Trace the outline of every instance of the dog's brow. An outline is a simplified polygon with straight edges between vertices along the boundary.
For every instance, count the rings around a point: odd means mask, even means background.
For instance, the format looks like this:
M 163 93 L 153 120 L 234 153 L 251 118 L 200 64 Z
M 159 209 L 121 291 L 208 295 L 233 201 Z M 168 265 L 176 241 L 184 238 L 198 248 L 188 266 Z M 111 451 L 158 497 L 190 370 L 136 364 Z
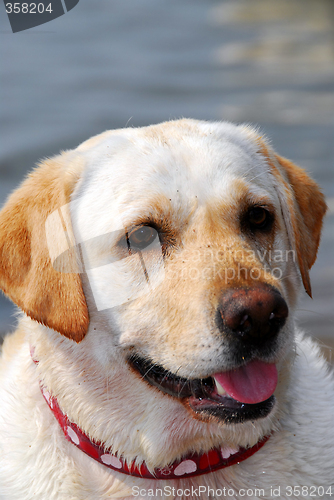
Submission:
M 163 214 L 159 215 L 161 216 L 153 215 L 143 216 L 131 221 L 124 223 L 124 225 L 127 229 L 129 233 L 132 230 L 137 227 L 146 226 L 150 226 L 160 232 L 165 232 L 171 230 L 171 224 L 167 217 Z

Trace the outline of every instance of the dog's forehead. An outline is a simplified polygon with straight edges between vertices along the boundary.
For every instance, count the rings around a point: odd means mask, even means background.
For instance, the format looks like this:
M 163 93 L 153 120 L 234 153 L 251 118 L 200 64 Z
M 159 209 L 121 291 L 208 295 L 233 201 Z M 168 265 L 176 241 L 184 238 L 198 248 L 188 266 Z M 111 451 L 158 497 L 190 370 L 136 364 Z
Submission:
M 256 141 L 256 132 L 246 127 L 237 126 L 226 122 L 218 123 L 197 122 L 192 120 L 182 120 L 142 128 L 117 130 L 104 133 L 85 142 L 77 149 L 83 152 L 88 160 L 87 173 L 90 178 L 103 179 L 114 186 L 143 187 L 151 188 L 154 184 L 173 188 L 177 185 L 179 190 L 188 191 L 197 191 L 197 195 L 201 195 L 205 183 L 213 189 L 217 186 L 220 191 L 228 184 L 229 179 L 244 179 L 250 184 L 268 187 L 268 166 L 260 151 L 259 145 Z
M 87 157 L 87 166 L 80 187 L 76 192 L 77 198 L 87 198 L 91 210 L 100 213 L 106 209 L 131 212 L 135 213 L 140 207 L 153 205 L 157 200 L 169 200 L 172 206 L 186 208 L 194 205 L 194 199 L 199 206 L 213 200 L 229 202 L 248 193 L 275 198 L 275 192 L 268 175 L 269 167 L 259 149 L 254 131 L 227 123 L 210 123 L 190 121 L 171 122 L 156 126 L 107 132 L 86 142 L 77 149 Z

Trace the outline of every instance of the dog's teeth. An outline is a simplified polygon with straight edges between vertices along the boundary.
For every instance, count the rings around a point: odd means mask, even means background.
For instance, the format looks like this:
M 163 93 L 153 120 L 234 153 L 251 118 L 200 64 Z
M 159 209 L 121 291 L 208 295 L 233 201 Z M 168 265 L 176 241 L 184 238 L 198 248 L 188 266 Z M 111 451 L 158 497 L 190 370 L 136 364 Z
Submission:
M 221 395 L 225 395 L 226 393 L 226 392 L 219 382 L 214 378 L 218 394 Z

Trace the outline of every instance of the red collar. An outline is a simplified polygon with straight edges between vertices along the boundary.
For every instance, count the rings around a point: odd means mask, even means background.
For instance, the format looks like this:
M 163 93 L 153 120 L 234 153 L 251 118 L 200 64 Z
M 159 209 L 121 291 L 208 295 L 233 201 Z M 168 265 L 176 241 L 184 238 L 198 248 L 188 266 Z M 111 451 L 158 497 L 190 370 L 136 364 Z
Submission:
M 112 454 L 107 451 L 102 443 L 92 441 L 75 423 L 70 422 L 66 414 L 61 411 L 57 399 L 48 392 L 45 388 L 41 387 L 42 393 L 48 405 L 61 427 L 67 440 L 71 442 L 79 449 L 98 462 L 113 470 L 129 475 L 143 478 L 154 479 L 178 479 L 182 477 L 192 477 L 216 471 L 238 463 L 245 460 L 254 454 L 266 443 L 270 436 L 265 437 L 252 447 L 246 449 L 244 448 L 233 449 L 228 447 L 217 447 L 205 453 L 200 454 L 196 453 L 190 453 L 186 455 L 180 460 L 174 462 L 168 466 L 163 468 L 157 468 L 150 472 L 144 462 L 140 466 L 136 466 L 134 462 L 128 465 L 127 461 L 117 454 Z M 38 361 L 33 358 L 33 348 L 31 352 L 33 360 L 38 365 Z
M 95 460 L 109 468 L 129 475 L 143 478 L 156 479 L 177 479 L 181 477 L 191 477 L 213 472 L 238 463 L 246 459 L 258 451 L 266 442 L 270 436 L 265 437 L 251 448 L 239 448 L 238 450 L 225 447 L 215 448 L 206 453 L 201 454 L 191 453 L 185 456 L 180 460 L 173 463 L 167 467 L 155 469 L 152 474 L 143 462 L 139 467 L 133 464 L 129 464 L 121 457 L 107 452 L 103 444 L 94 442 L 75 424 L 69 421 L 68 417 L 62 412 L 55 397 L 51 396 L 48 391 L 42 388 L 42 393 L 46 401 L 61 427 L 68 441 L 72 442 L 79 449 Z

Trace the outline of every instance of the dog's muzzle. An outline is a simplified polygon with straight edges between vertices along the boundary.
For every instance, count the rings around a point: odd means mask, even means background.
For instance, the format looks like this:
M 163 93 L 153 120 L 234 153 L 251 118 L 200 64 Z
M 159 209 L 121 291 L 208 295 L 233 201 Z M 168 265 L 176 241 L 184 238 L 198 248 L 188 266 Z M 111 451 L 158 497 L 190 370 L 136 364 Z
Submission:
M 225 342 L 229 342 L 231 355 L 236 365 L 231 369 L 221 371 L 203 379 L 189 379 L 180 377 L 149 359 L 133 354 L 129 359 L 129 363 L 144 380 L 161 391 L 180 400 L 201 419 L 212 415 L 225 423 L 236 423 L 266 417 L 274 407 L 275 401 L 274 393 L 278 379 L 276 365 L 265 360 L 271 357 L 275 348 L 276 338 L 288 315 L 287 303 L 276 289 L 266 284 L 260 284 L 256 287 L 231 289 L 224 294 L 217 309 L 216 320 L 218 330 Z

